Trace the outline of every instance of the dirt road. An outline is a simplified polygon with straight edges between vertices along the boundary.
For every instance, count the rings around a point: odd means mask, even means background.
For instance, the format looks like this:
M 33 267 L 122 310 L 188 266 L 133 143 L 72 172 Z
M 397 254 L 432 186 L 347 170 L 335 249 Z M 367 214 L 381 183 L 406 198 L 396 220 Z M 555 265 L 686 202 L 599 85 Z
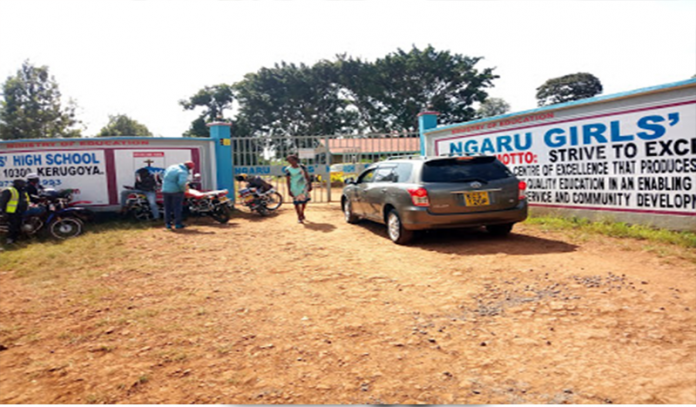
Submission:
M 415 404 L 554 403 L 696 403 L 696 268 L 692 262 L 651 250 L 643 242 L 573 236 L 520 224 L 508 238 L 492 238 L 483 231 L 441 231 L 404 247 L 390 243 L 382 226 L 368 224 L 346 225 L 337 206 L 317 205 L 308 208 L 308 225 L 298 225 L 290 208 L 283 207 L 278 215 L 263 219 L 242 214 L 223 227 L 202 218 L 180 233 L 160 229 L 124 231 L 117 239 L 103 233 L 85 235 L 82 242 L 65 242 L 29 270 L 0 264 L 0 345 L 8 349 L 0 351 L 0 403 L 305 403 Z

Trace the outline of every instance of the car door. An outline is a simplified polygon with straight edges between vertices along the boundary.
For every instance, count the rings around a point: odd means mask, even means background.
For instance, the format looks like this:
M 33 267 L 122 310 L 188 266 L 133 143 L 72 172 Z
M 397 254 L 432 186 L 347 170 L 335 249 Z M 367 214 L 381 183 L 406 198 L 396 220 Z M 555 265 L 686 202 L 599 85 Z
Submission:
M 351 202 L 354 213 L 360 216 L 365 216 L 365 210 L 366 192 L 368 188 L 372 182 L 374 178 L 376 168 L 365 170 L 360 176 L 359 176 L 354 186 L 354 196 Z
M 363 203 L 364 213 L 365 217 L 378 221 L 383 221 L 382 213 L 389 189 L 396 179 L 396 164 L 383 164 L 377 167 L 373 180 L 365 189 L 365 198 Z

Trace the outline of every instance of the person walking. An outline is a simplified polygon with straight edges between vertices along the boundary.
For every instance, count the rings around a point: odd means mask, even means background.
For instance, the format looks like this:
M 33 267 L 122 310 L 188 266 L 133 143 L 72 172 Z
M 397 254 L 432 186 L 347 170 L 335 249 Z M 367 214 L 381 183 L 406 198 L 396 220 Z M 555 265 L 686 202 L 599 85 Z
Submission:
M 172 229 L 172 216 L 174 219 L 174 225 L 175 229 L 182 229 L 185 227 L 182 222 L 182 210 L 185 191 L 189 188 L 187 181 L 189 173 L 194 167 L 193 161 L 186 161 L 185 163 L 172 165 L 165 170 L 163 177 L 162 191 L 164 199 L 164 206 L 165 226 L 167 230 Z
M 299 158 L 295 155 L 289 155 L 286 159 L 290 165 L 284 169 L 286 176 L 287 186 L 290 196 L 293 197 L 293 201 L 298 218 L 298 223 L 304 223 L 305 217 L 305 211 L 306 205 L 310 200 L 309 192 L 312 190 L 311 180 L 305 166 L 300 163 Z
M 22 219 L 24 212 L 28 209 L 30 200 L 26 190 L 26 181 L 19 179 L 13 180 L 13 185 L 4 190 L 0 194 L 0 213 L 4 213 L 7 218 L 8 225 L 7 244 L 14 244 L 19 237 L 21 230 Z

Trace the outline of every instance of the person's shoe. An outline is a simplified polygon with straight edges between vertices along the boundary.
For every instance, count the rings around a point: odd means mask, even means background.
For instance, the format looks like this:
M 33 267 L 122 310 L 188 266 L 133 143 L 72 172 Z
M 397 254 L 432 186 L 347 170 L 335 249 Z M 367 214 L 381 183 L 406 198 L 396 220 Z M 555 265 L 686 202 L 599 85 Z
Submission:
M 12 245 L 16 243 L 16 241 L 12 239 L 7 238 L 9 239 L 6 240 L 6 245 Z
M 184 229 L 186 226 L 182 224 L 183 225 L 177 225 L 176 224 L 175 229 L 180 230 L 180 229 Z
M 169 224 L 166 224 L 165 226 L 166 230 L 171 230 L 172 228 L 173 227 Z

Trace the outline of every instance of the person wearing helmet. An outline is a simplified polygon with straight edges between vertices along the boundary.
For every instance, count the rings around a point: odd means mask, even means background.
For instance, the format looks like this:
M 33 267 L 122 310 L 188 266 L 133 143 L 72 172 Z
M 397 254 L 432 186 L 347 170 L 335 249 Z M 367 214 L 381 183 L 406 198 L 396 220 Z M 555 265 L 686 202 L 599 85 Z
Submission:
M 35 173 L 30 173 L 27 177 L 27 181 L 26 192 L 28 193 L 31 203 L 35 204 L 39 202 L 40 198 L 39 197 L 44 188 L 40 183 L 39 176 Z
M 26 181 L 22 179 L 15 179 L 11 187 L 7 188 L 0 193 L 0 213 L 6 216 L 8 225 L 7 244 L 14 244 L 20 235 L 23 214 L 29 208 L 29 198 L 26 192 Z
M 247 182 L 247 188 L 253 189 L 256 191 L 265 192 L 271 189 L 272 185 L 264 180 L 258 176 L 250 176 L 246 174 L 241 174 L 234 178 L 240 182 Z
M 189 172 L 194 169 L 195 165 L 192 161 L 187 161 L 183 163 L 172 165 L 165 170 L 163 177 L 162 191 L 164 199 L 165 225 L 166 229 L 172 230 L 172 216 L 174 219 L 174 225 L 175 229 L 182 229 L 185 227 L 182 222 L 182 210 L 185 191 L 188 189 L 188 180 Z

